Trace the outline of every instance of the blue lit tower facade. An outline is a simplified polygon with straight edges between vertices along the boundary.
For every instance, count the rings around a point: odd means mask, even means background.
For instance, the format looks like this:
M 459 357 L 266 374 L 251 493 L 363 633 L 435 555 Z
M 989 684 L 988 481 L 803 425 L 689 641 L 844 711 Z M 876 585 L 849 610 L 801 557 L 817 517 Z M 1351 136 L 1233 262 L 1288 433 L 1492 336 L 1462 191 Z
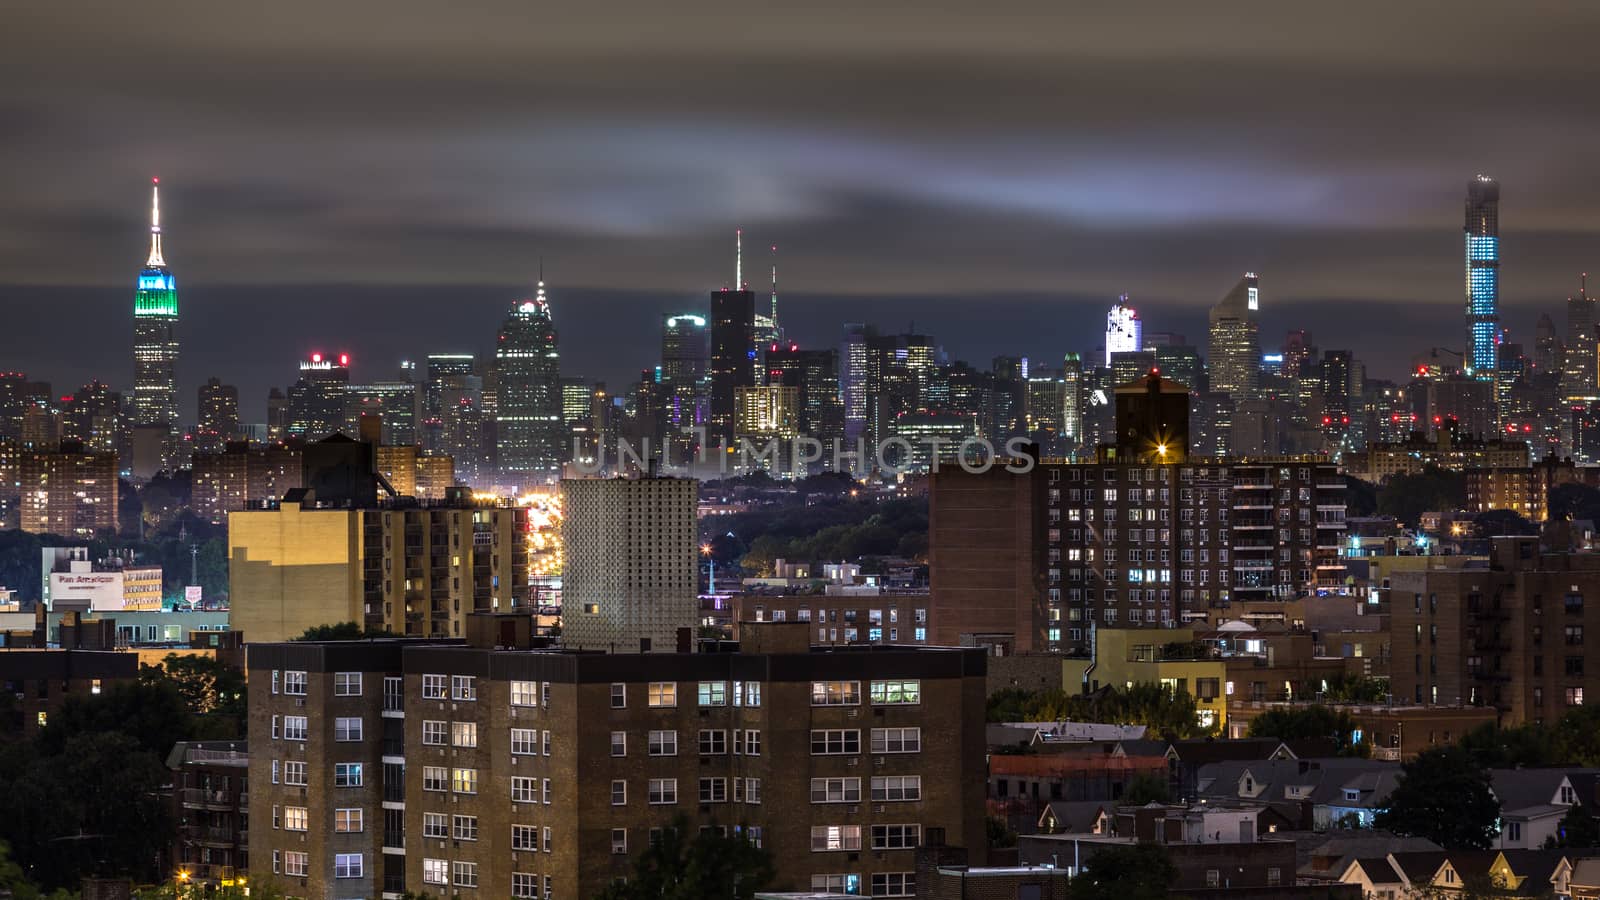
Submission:
M 134 384 L 131 421 L 134 427 L 160 440 L 160 467 L 171 469 L 177 462 L 178 401 L 175 380 L 175 369 L 179 348 L 176 332 L 178 321 L 178 301 L 174 277 L 164 261 L 159 213 L 159 186 L 157 178 L 152 185 L 151 246 L 146 265 L 138 276 L 134 314 Z
M 496 446 L 502 482 L 524 488 L 551 481 L 563 463 L 566 433 L 562 417 L 562 395 L 557 337 L 543 283 L 539 282 L 535 299 L 515 301 L 498 334 L 495 356 L 498 385 L 496 421 L 497 433 Z
M 1493 378 L 1497 363 L 1499 278 L 1498 221 L 1499 186 L 1495 179 L 1479 175 L 1469 183 L 1465 208 L 1465 289 L 1467 332 L 1464 366 L 1473 375 L 1483 378 Z

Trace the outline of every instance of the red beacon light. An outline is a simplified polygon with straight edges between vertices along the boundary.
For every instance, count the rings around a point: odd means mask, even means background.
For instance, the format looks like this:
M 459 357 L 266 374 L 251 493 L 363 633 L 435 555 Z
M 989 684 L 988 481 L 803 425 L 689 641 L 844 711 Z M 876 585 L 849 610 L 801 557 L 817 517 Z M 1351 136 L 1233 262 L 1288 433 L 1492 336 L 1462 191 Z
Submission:
M 314 363 L 322 363 L 322 353 L 314 352 L 311 357 L 311 361 Z
M 339 357 L 339 364 L 342 366 L 349 366 L 349 358 L 348 354 L 341 354 Z

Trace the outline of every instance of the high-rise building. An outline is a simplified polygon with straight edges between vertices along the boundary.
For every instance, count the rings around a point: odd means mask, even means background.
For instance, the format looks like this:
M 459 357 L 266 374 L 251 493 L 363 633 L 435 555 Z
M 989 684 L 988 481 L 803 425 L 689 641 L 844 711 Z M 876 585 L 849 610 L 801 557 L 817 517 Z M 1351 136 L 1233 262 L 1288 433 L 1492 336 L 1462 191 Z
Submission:
M 113 391 L 102 382 L 95 380 L 82 386 L 72 395 L 61 398 L 61 439 L 80 442 L 88 449 L 95 452 L 116 452 L 121 434 L 121 427 L 123 403 L 121 394 Z
M 1207 367 L 1210 391 L 1229 395 L 1236 403 L 1255 398 L 1259 382 L 1261 355 L 1258 338 L 1259 287 L 1256 273 L 1248 273 L 1209 311 L 1209 356 Z
M 420 400 L 417 385 L 409 381 L 397 380 L 347 386 L 345 409 L 346 428 L 351 435 L 360 433 L 362 419 L 375 417 L 380 421 L 382 444 L 398 446 L 415 446 L 419 442 L 417 425 Z
M 793 343 L 770 345 L 767 354 L 767 382 L 772 385 L 781 385 L 798 389 L 798 432 L 817 439 L 827 446 L 835 439 L 843 439 L 845 422 L 840 393 L 838 352 L 831 349 L 803 350 Z
M 470 376 L 475 374 L 476 360 L 472 354 L 430 354 L 426 360 L 426 375 L 421 401 L 421 419 L 418 430 L 420 446 L 427 452 L 444 452 L 443 395 L 445 378 L 454 375 Z
M 1081 357 L 1076 353 L 1066 353 L 1062 368 L 1062 409 L 1060 433 L 1064 451 L 1069 453 L 1077 450 L 1081 443 L 1083 432 L 1083 367 Z
M 312 442 L 339 433 L 347 427 L 345 412 L 346 397 L 350 379 L 350 358 L 347 354 L 327 355 L 315 352 L 299 363 L 300 378 L 288 389 L 285 407 L 285 436 Z
M 844 326 L 844 334 L 839 361 L 839 378 L 842 404 L 844 409 L 845 439 L 852 444 L 866 434 L 868 422 L 868 409 L 869 337 L 873 335 L 872 327 L 863 324 L 849 323 Z
M 663 397 L 665 421 L 663 425 L 672 429 L 692 429 L 706 424 L 709 414 L 707 371 L 707 355 L 709 343 L 706 320 L 703 316 L 688 314 L 663 314 L 660 380 Z
M 22 451 L 19 462 L 20 526 L 23 531 L 80 538 L 94 537 L 101 530 L 117 528 L 119 485 L 116 453 L 88 451 L 82 444 L 68 442 L 53 450 L 38 449 Z
M 1464 367 L 1470 376 L 1492 379 L 1496 364 L 1496 345 L 1500 339 L 1498 310 L 1499 280 L 1498 216 L 1499 186 L 1495 180 L 1480 174 L 1468 184 L 1465 212 L 1465 283 L 1467 338 Z
M 292 640 L 317 625 L 351 622 L 405 636 L 462 637 L 467 616 L 476 611 L 507 611 L 527 605 L 527 510 L 473 501 L 462 490 L 444 502 L 378 509 L 374 497 L 365 508 L 318 508 L 287 498 L 274 508 L 230 512 L 228 520 L 231 627 L 261 636 L 262 641 Z
M 498 466 L 502 481 L 523 488 L 547 482 L 559 469 L 566 456 L 567 437 L 562 418 L 562 397 L 557 334 L 541 277 L 535 298 L 515 302 L 500 331 L 495 356 L 497 381 L 495 423 Z
M 175 280 L 164 259 L 159 210 L 158 178 L 152 188 L 151 249 L 144 268 L 138 277 L 134 311 L 134 389 L 131 401 L 131 422 L 136 427 L 161 431 L 159 468 L 172 469 L 178 462 L 177 434 L 179 418 L 175 374 L 179 345 L 176 329 L 180 318 Z
M 1142 335 L 1142 323 L 1137 312 L 1128 302 L 1128 296 L 1124 293 L 1108 313 L 1105 340 L 1105 363 L 1109 368 L 1112 364 L 1113 354 L 1143 350 Z
M 737 388 L 753 386 L 756 382 L 757 358 L 754 323 L 754 292 L 736 286 L 732 289 L 725 289 L 711 293 L 709 374 L 710 388 L 710 437 L 731 438 L 733 434 Z
M 692 633 L 698 617 L 697 580 L 698 545 L 696 536 L 697 482 L 691 479 L 648 477 L 600 479 L 563 479 L 560 484 L 564 514 L 562 529 L 564 553 L 563 590 L 563 641 L 570 647 L 628 652 L 670 652 Z
M 246 441 L 227 442 L 218 452 L 196 452 L 192 458 L 192 492 L 191 507 L 196 515 L 216 524 L 226 523 L 228 512 L 256 507 L 280 498 L 288 491 L 302 486 L 303 469 L 301 451 L 298 447 L 269 446 L 252 447 Z
M 215 452 L 221 450 L 228 442 L 236 440 L 240 432 L 238 390 L 235 386 L 222 383 L 217 377 L 211 377 L 198 390 L 197 425 L 194 450 L 201 452 Z
M 984 654 L 974 647 L 809 647 L 807 623 L 748 623 L 737 649 L 713 653 L 572 653 L 531 646 L 526 617 L 474 616 L 466 644 L 405 641 L 253 643 L 249 657 L 250 756 L 264 771 L 279 762 L 280 778 L 249 778 L 251 881 L 277 884 L 306 897 L 372 897 L 419 893 L 521 898 L 590 898 L 627 876 L 663 830 L 685 816 L 689 830 L 716 829 L 764 848 L 772 857 L 774 890 L 880 897 L 910 895 L 917 879 L 917 846 L 947 844 L 985 851 L 983 762 Z
M 1535 327 L 1535 342 L 1532 360 L 1536 372 L 1541 374 L 1550 373 L 1559 373 L 1561 369 L 1562 344 L 1554 323 L 1548 313 L 1541 313 Z
M 1597 316 L 1595 299 L 1587 297 L 1586 277 L 1582 280 L 1578 296 L 1567 298 L 1566 337 L 1561 384 L 1563 399 L 1573 406 L 1586 405 L 1600 399 L 1600 366 L 1597 362 L 1597 344 L 1600 340 L 1600 316 Z

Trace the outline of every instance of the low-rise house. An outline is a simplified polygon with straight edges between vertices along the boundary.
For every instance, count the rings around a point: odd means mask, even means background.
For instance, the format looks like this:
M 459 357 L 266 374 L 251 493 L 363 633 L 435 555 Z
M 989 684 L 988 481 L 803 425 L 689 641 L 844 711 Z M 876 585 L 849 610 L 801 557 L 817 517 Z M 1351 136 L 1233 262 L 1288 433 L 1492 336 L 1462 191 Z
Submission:
M 1491 769 L 1491 788 L 1501 805 L 1501 829 L 1495 840 L 1495 848 L 1539 849 L 1557 836 L 1560 822 L 1581 798 L 1572 776 L 1594 774 L 1595 770 L 1553 768 Z

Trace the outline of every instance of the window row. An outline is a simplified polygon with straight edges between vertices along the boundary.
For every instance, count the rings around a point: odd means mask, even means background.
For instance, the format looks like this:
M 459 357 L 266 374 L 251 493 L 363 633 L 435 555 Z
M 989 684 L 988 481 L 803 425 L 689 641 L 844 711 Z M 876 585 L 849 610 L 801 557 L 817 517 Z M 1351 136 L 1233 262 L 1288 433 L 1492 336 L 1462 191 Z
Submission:
M 870 734 L 870 752 L 877 754 L 921 752 L 921 727 L 903 727 L 899 728 L 872 728 Z M 860 754 L 860 729 L 814 729 L 810 731 L 811 753 L 816 755 Z

